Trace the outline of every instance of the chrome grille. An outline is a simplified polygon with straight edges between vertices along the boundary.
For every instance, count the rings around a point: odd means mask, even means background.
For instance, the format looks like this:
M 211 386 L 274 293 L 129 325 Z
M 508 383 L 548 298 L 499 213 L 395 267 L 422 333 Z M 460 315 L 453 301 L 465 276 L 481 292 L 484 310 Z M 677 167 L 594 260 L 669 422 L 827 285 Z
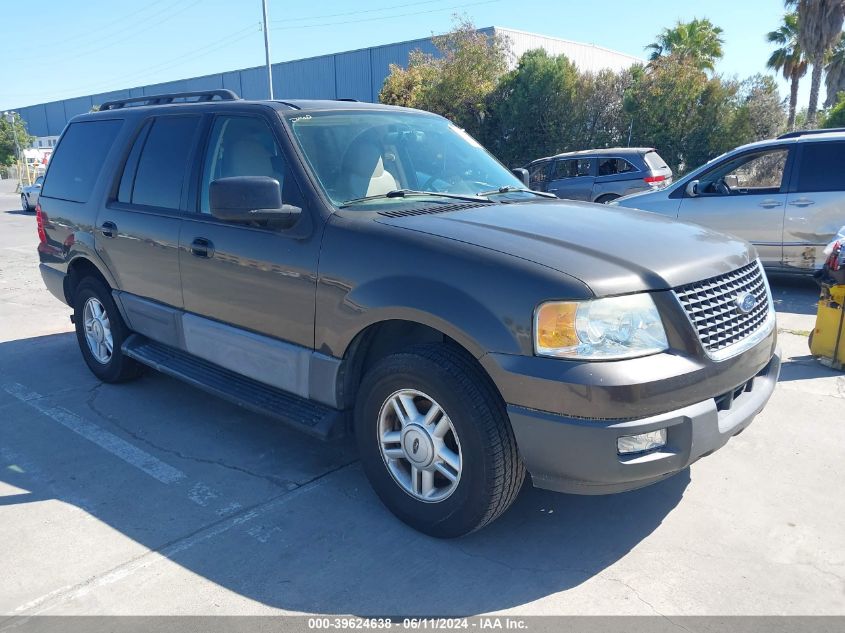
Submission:
M 726 274 L 676 288 L 674 293 L 684 309 L 705 350 L 711 358 L 720 360 L 731 356 L 756 343 L 760 333 L 764 334 L 769 328 L 765 327 L 773 316 L 767 283 L 760 263 L 756 261 L 741 268 Z M 749 292 L 755 296 L 757 302 L 750 311 L 745 313 L 738 309 L 737 299 Z M 745 341 L 748 345 L 739 345 Z

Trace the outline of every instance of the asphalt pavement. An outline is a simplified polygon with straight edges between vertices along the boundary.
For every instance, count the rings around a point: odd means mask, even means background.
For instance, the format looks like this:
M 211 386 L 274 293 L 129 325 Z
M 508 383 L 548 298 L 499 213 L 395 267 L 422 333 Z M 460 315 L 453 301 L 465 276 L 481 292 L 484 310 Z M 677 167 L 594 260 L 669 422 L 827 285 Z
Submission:
M 37 272 L 35 214 L 22 212 L 7 180 L 0 182 L 0 625 L 5 616 L 43 614 L 221 614 L 315 613 L 328 614 L 602 614 L 721 615 L 744 614 L 845 614 L 845 427 L 843 374 L 824 368 L 809 356 L 806 338 L 814 323 L 816 288 L 808 279 L 772 278 L 785 364 L 773 399 L 753 424 L 724 448 L 671 479 L 639 491 L 605 497 L 582 497 L 525 489 L 511 511 L 489 528 L 459 540 L 437 541 L 405 527 L 383 508 L 366 482 L 351 444 L 323 444 L 151 370 L 134 383 L 103 385 L 84 366 L 69 319 L 70 309 L 48 295 Z

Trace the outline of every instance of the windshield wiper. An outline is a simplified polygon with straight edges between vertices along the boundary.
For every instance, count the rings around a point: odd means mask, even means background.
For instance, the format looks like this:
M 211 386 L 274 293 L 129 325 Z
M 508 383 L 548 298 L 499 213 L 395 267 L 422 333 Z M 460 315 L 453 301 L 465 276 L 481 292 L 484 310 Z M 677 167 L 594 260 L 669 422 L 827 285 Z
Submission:
M 516 192 L 530 193 L 545 198 L 554 198 L 558 197 L 553 194 L 545 192 L 536 191 L 525 188 L 510 186 L 502 186 L 495 190 L 481 192 L 476 195 L 481 196 L 486 196 L 509 193 Z
M 469 201 L 491 203 L 490 199 L 480 195 L 462 194 L 457 194 L 442 192 L 413 190 L 409 189 L 400 189 L 390 191 L 384 194 L 379 194 L 348 200 L 338 207 L 345 208 L 354 204 L 371 200 L 399 198 L 422 196 L 428 196 L 441 197 Z

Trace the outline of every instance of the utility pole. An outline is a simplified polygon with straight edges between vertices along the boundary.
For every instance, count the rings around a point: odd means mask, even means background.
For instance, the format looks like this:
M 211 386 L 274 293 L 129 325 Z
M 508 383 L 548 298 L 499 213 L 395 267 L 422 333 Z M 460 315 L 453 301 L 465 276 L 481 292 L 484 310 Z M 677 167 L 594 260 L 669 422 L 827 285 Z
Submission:
M 272 74 L 269 37 L 268 13 L 267 0 L 262 0 L 263 10 L 263 27 L 264 37 L 265 55 L 269 89 L 269 99 L 272 100 L 274 99 Z
M 15 122 L 15 117 L 16 113 L 11 111 L 5 113 L 6 120 L 9 122 L 16 148 L 17 158 L 17 167 L 19 186 L 19 191 L 23 185 L 21 169 L 21 160 L 22 154 L 16 131 Z

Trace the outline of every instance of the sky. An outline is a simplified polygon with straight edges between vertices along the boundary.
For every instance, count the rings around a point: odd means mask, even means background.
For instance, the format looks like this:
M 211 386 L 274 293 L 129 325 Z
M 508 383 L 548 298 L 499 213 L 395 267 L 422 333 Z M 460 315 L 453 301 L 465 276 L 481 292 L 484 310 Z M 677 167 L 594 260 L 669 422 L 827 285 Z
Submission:
M 0 110 L 264 64 L 261 0 L 40 0 L 36 2 L 6 2 L 0 27 Z M 724 56 L 715 70 L 725 76 L 742 78 L 764 71 L 770 48 L 764 34 L 777 27 L 783 15 L 783 0 L 605 0 L 591 3 L 580 0 L 350 0 L 323 0 L 313 3 L 268 0 L 272 62 L 278 62 L 424 37 L 450 30 L 454 13 L 468 16 L 478 27 L 502 26 L 606 47 L 645 58 L 645 48 L 663 28 L 696 17 L 707 17 L 724 30 Z M 807 106 L 810 76 L 804 79 L 798 106 Z M 782 97 L 788 95 L 788 84 L 780 79 Z M 277 88 L 277 95 L 284 96 L 284 86 Z

